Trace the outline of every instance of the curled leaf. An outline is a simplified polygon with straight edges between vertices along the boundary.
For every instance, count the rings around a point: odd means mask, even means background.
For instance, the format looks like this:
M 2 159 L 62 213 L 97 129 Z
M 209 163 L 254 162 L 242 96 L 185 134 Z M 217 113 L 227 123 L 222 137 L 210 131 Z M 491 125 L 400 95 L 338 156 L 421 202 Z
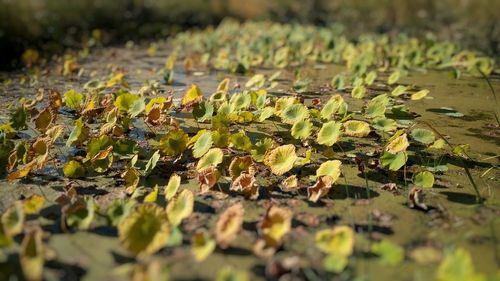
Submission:
M 237 236 L 241 229 L 243 223 L 244 209 L 241 203 L 238 203 L 231 206 L 224 211 L 219 217 L 216 224 L 215 230 L 215 234 L 217 243 L 220 247 L 224 249 L 228 247 L 231 243 Z

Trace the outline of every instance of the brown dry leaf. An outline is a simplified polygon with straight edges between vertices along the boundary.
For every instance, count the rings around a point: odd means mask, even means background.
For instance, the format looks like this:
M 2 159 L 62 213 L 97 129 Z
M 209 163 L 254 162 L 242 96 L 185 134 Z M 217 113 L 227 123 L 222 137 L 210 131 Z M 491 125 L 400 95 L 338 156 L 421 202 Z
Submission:
M 220 215 L 216 225 L 215 232 L 216 240 L 218 245 L 223 249 L 229 247 L 231 243 L 237 236 L 241 229 L 243 223 L 244 209 L 242 203 L 237 203 L 228 208 Z
M 285 235 L 291 230 L 291 226 L 293 213 L 288 209 L 282 208 L 272 205 L 266 212 L 266 213 L 262 219 L 258 224 L 258 230 L 261 237 L 265 242 L 267 246 L 276 248 L 280 246 Z
M 49 92 L 50 108 L 54 110 L 58 110 L 63 104 L 62 98 L 59 92 L 53 89 L 50 89 Z
M 253 200 L 257 199 L 259 195 L 259 186 L 257 185 L 255 176 L 253 174 L 249 174 L 245 172 L 243 172 L 233 181 L 231 185 L 230 190 L 235 191 L 241 193 L 246 197 Z
M 166 116 L 162 111 L 162 104 L 156 103 L 155 103 L 147 115 L 146 120 L 146 122 L 154 126 L 158 126 L 162 124 L 166 121 Z
M 200 187 L 200 193 L 203 194 L 207 192 L 216 184 L 218 179 L 220 175 L 219 171 L 212 165 L 210 165 L 210 166 L 201 170 L 198 174 L 198 179 Z
M 55 117 L 55 115 L 52 110 L 48 107 L 47 107 L 38 114 L 34 121 L 36 129 L 43 133 L 45 132 L 53 121 Z
M 307 188 L 308 198 L 309 200 L 313 202 L 317 202 L 320 198 L 326 196 L 329 192 L 333 184 L 333 178 L 327 175 L 323 176 L 319 177 L 316 183 L 312 186 Z
M 230 164 L 229 169 L 229 173 L 232 179 L 233 180 L 234 180 L 244 172 L 251 175 L 255 174 L 256 170 L 256 167 L 250 155 L 248 155 L 239 157 L 238 156 L 234 157 Z

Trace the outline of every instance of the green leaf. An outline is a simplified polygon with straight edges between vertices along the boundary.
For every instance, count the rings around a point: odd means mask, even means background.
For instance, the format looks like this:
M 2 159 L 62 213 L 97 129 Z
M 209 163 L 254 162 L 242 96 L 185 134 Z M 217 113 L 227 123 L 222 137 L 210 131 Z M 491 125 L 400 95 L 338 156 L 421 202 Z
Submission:
M 333 121 L 329 121 L 331 122 L 324 123 L 322 127 L 318 133 L 317 139 L 317 143 L 320 144 L 328 146 L 332 146 L 333 144 L 337 142 L 340 137 L 341 133 L 340 129 L 341 129 L 342 124 L 339 122 Z
M 27 112 L 24 107 L 20 107 L 11 115 L 10 122 L 11 127 L 17 130 L 21 130 L 26 128 L 26 122 L 28 118 Z
M 413 139 L 423 144 L 428 145 L 434 142 L 435 140 L 435 136 L 433 132 L 429 130 L 425 129 L 415 128 L 417 129 L 413 129 L 410 134 Z
M 214 108 L 211 102 L 207 101 L 202 101 L 199 103 L 193 108 L 192 113 L 198 122 L 203 122 L 207 121 L 211 119 L 214 112 Z
M 380 242 L 376 243 L 371 246 L 371 251 L 375 254 L 379 256 L 379 260 L 381 264 L 395 266 L 400 264 L 404 260 L 405 254 L 404 249 L 398 245 L 389 240 L 385 239 Z
M 351 96 L 356 99 L 361 99 L 365 96 L 366 92 L 366 88 L 362 85 L 357 85 L 359 86 L 354 87 L 351 93 Z
M 418 186 L 425 188 L 432 188 L 434 184 L 434 176 L 431 172 L 427 171 L 417 172 L 413 177 L 413 183 Z
M 156 167 L 157 163 L 160 158 L 160 152 L 158 149 L 157 152 L 156 150 L 148 161 L 145 167 L 144 173 L 147 175 L 151 173 L 152 170 Z
M 130 108 L 128 110 L 129 115 L 130 113 L 130 117 L 134 118 L 135 117 L 142 113 L 145 109 L 145 102 L 143 97 L 136 99 L 132 104 Z
M 139 96 L 137 95 L 125 92 L 126 93 L 121 93 L 116 99 L 114 103 L 115 106 L 121 111 L 129 112 L 128 111 L 132 108 L 134 104 L 139 98 Z
M 212 132 L 210 131 L 206 131 L 200 136 L 199 136 L 193 146 L 193 155 L 195 158 L 199 158 L 203 156 L 211 147 L 213 143 L 212 136 Z
M 63 100 L 66 106 L 73 109 L 77 110 L 81 110 L 82 104 L 84 100 L 84 96 L 82 93 L 78 92 L 73 89 L 66 91 L 63 96 Z
M 388 152 L 384 152 L 380 159 L 383 166 L 387 167 L 390 169 L 388 170 L 396 171 L 400 169 L 405 164 L 407 160 L 407 156 L 406 152 L 402 151 L 395 154 L 393 154 Z
M 445 256 L 445 258 L 439 266 L 436 277 L 436 281 L 484 281 L 487 279 L 483 275 L 475 271 L 474 266 L 471 255 L 464 248 L 458 248 Z
M 85 176 L 85 169 L 83 165 L 79 162 L 75 160 L 72 160 L 65 164 L 65 165 L 63 169 L 64 176 L 68 178 L 81 178 Z

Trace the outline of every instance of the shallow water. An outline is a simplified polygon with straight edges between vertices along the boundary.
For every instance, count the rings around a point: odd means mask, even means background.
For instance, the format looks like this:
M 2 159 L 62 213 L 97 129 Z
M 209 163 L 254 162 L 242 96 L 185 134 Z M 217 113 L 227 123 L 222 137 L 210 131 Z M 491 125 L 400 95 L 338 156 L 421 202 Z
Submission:
M 341 144 L 344 152 L 335 151 L 346 166 L 330 198 L 319 204 L 308 203 L 304 193 L 294 196 L 271 191 L 273 201 L 289 206 L 295 212 L 293 229 L 286 241 L 301 240 L 305 243 L 285 243 L 285 248 L 277 254 L 277 258 L 297 255 L 302 257 L 303 266 L 321 267 L 321 261 L 317 251 L 311 251 L 314 247 L 314 233 L 333 224 L 349 224 L 357 230 L 356 252 L 350 266 L 355 275 L 371 280 L 432 280 L 437 265 L 433 262 L 427 265 L 417 264 L 408 257 L 402 265 L 395 267 L 380 265 L 376 259 L 363 253 L 369 249 L 370 241 L 365 237 L 382 238 L 387 237 L 403 246 L 408 254 L 416 246 L 429 245 L 444 251 L 460 245 L 470 251 L 477 270 L 489 274 L 495 273 L 500 268 L 498 237 L 500 230 L 500 200 L 497 195 L 500 184 L 498 168 L 489 168 L 499 164 L 500 129 L 494 118 L 496 104 L 485 80 L 471 77 L 455 80 L 445 71 L 429 71 L 424 73 L 414 72 L 400 81 L 404 84 L 414 84 L 431 91 L 424 100 L 407 102 L 411 111 L 419 115 L 415 120 L 428 122 L 454 144 L 470 144 L 472 157 L 477 161 L 470 170 L 486 201 L 484 205 L 476 205 L 474 192 L 463 170 L 452 157 L 443 157 L 439 163 L 448 165 L 449 171 L 436 177 L 441 181 L 426 197 L 426 203 L 433 209 L 427 213 L 406 207 L 408 187 L 403 187 L 399 196 L 378 188 L 390 179 L 390 175 L 368 174 L 369 199 L 366 192 L 364 177 L 358 171 L 353 159 L 349 155 L 349 147 L 362 146 L 372 150 L 370 140 L 357 142 L 350 139 Z M 160 252 L 158 256 L 174 262 L 171 275 L 177 280 L 192 279 L 211 280 L 221 267 L 229 264 L 249 271 L 252 281 L 264 275 L 266 262 L 254 256 L 251 251 L 256 235 L 255 223 L 271 200 L 248 201 L 238 197 L 218 199 L 211 195 L 196 196 L 195 218 L 188 223 L 188 229 L 194 230 L 200 227 L 211 228 L 215 222 L 215 213 L 232 202 L 242 201 L 246 209 L 244 230 L 235 242 L 239 246 L 226 251 L 216 251 L 204 262 L 198 265 L 191 258 L 187 240 L 181 247 Z M 90 231 L 67 234 L 59 233 L 58 222 L 50 219 L 58 208 L 47 207 L 42 212 L 44 229 L 53 234 L 47 244 L 57 253 L 57 264 L 46 270 L 46 280 L 57 280 L 68 274 L 80 275 L 85 280 L 121 280 L 111 269 L 130 260 L 118 243 L 115 230 L 103 227 Z M 80 77 L 64 78 L 52 73 L 41 77 L 35 88 L 15 82 L 1 90 L 1 101 L 6 103 L 27 95 L 34 95 L 36 87 L 55 88 L 61 92 L 71 89 L 81 90 L 89 79 L 107 74 L 111 65 L 126 72 L 127 80 L 133 90 L 138 90 L 145 80 L 162 80 L 159 70 L 163 67 L 169 49 L 160 47 L 155 57 L 149 57 L 144 49 L 129 49 L 116 47 L 97 51 L 82 62 L 83 73 Z M 0 180 L 0 210 L 4 210 L 12 201 L 33 193 L 43 194 L 51 204 L 68 182 L 58 177 L 36 176 L 13 184 Z M 180 97 L 193 82 L 209 96 L 223 78 L 230 77 L 233 82 L 244 84 L 249 77 L 229 75 L 221 72 L 200 70 L 203 74 L 176 73 L 174 86 L 161 86 L 165 91 L 172 90 L 175 97 Z M 306 68 L 304 74 L 315 79 L 309 93 L 304 94 L 306 99 L 314 97 L 328 98 L 333 92 L 321 92 L 319 88 L 344 69 L 337 65 Z M 105 204 L 118 196 L 120 189 L 111 178 L 97 177 L 86 181 L 80 181 L 86 193 L 95 195 L 100 204 Z M 283 73 L 278 88 L 271 92 L 284 95 L 291 88 L 293 76 L 290 70 Z M 250 134 L 266 133 L 267 124 L 253 124 L 246 129 Z M 463 114 L 463 118 L 444 115 L 441 107 L 450 107 Z M 360 108 L 361 103 L 353 100 L 345 93 L 346 100 L 354 111 Z M 370 96 L 384 92 L 383 87 L 375 87 L 369 91 Z M 494 90 L 500 94 L 500 80 L 492 78 Z M 261 185 L 276 186 L 275 180 L 271 176 Z M 4 107 L 0 110 L 3 121 L 8 118 L 8 109 Z M 192 190 L 198 189 L 195 181 L 191 180 L 185 185 Z M 8 77 L 18 81 L 21 73 L 8 73 Z M 339 280 L 351 279 L 348 276 L 341 276 Z M 270 74 L 274 70 L 258 70 Z

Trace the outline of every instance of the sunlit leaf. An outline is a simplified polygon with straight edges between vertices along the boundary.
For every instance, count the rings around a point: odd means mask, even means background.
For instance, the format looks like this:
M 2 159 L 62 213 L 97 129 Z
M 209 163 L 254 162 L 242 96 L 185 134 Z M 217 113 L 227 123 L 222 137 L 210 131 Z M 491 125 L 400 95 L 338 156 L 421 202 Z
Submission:
M 254 200 L 258 198 L 259 194 L 259 187 L 255 178 L 254 174 L 249 174 L 245 172 L 242 172 L 239 176 L 234 179 L 231 184 L 230 190 L 238 192 L 242 194 L 247 198 Z
M 200 102 L 203 98 L 203 97 L 202 93 L 200 89 L 197 85 L 193 84 L 186 92 L 183 97 L 181 103 L 184 106 Z
M 334 255 L 340 257 L 346 257 L 350 256 L 353 252 L 354 246 L 354 232 L 351 227 L 347 226 L 339 226 L 329 229 L 325 229 L 317 232 L 315 236 L 315 244 L 318 249 L 323 252 L 330 255 Z
M 198 162 L 196 168 L 199 171 L 211 165 L 215 166 L 215 167 L 223 161 L 223 155 L 224 157 L 223 151 L 219 148 L 212 148 L 198 160 Z
M 168 204 L 166 208 L 168 219 L 172 226 L 178 226 L 182 221 L 184 219 L 188 217 L 192 214 L 193 210 L 194 202 L 194 197 L 193 192 L 187 189 L 183 189 L 183 190 L 171 199 Z
M 212 138 L 212 132 L 210 131 L 206 131 L 200 136 L 199 136 L 193 146 L 193 155 L 195 158 L 199 158 L 203 156 L 211 147 L 213 143 Z
M 361 85 L 354 87 L 351 93 L 351 96 L 356 99 L 361 99 L 365 96 L 366 92 L 366 88 L 362 85 Z
M 424 90 L 421 90 L 417 92 L 412 94 L 411 96 L 411 100 L 418 100 L 422 99 L 428 95 L 430 91 L 426 89 L 422 89 Z
M 346 135 L 354 137 L 363 137 L 367 136 L 370 132 L 370 128 L 368 123 L 362 121 L 354 120 L 348 120 L 350 121 L 346 121 L 343 125 L 345 131 L 344 131 Z
M 308 138 L 311 135 L 313 126 L 310 120 L 306 119 L 305 119 L 294 123 L 291 129 L 291 134 L 295 139 L 299 139 L 304 140 Z
M 427 171 L 417 172 L 413 177 L 413 183 L 418 186 L 420 187 L 427 188 L 432 188 L 434 184 L 434 176 L 431 172 Z
M 406 162 L 408 158 L 406 152 L 402 151 L 395 154 L 393 154 L 389 152 L 384 152 L 384 153 L 380 158 L 381 164 L 386 167 L 387 167 L 392 171 L 396 171 L 400 169 Z
M 71 160 L 64 165 L 63 172 L 65 177 L 70 178 L 81 178 L 85 176 L 85 169 L 83 165 L 79 162 L 75 160 Z
M 63 100 L 66 106 L 68 107 L 76 110 L 80 110 L 83 104 L 85 98 L 83 94 L 74 90 L 75 89 L 71 89 L 67 91 L 66 91 L 63 96 L 64 96 Z
M 24 213 L 29 215 L 30 214 L 35 214 L 39 212 L 41 210 L 45 203 L 45 197 L 42 196 L 37 194 L 32 194 L 31 196 L 23 200 L 23 205 Z
M 426 129 L 416 128 L 411 131 L 410 135 L 412 138 L 413 139 L 423 144 L 428 145 L 434 142 L 435 141 L 435 137 L 433 132 Z
M 143 201 L 145 203 L 155 203 L 157 201 L 159 188 L 158 189 L 158 185 L 155 185 L 154 190 L 149 193 L 146 195 Z
M 211 165 L 205 168 L 204 168 L 198 172 L 198 180 L 200 187 L 200 193 L 202 194 L 208 192 L 217 182 L 220 176 L 220 172 L 217 170 L 215 166 Z
M 475 271 L 473 261 L 471 255 L 464 248 L 458 248 L 453 251 L 447 254 L 442 262 L 439 266 L 436 275 L 436 281 L 485 281 L 486 279 L 483 275 Z
M 406 150 L 409 145 L 409 144 L 406 133 L 401 135 L 391 140 L 390 141 L 385 148 L 385 152 L 386 151 L 392 154 L 397 154 L 397 153 L 406 151 Z
M 242 172 L 245 172 L 249 174 L 255 174 L 256 167 L 250 155 L 240 157 L 238 156 L 234 157 L 230 164 L 229 169 L 229 174 L 233 180 L 239 176 Z
M 273 149 L 267 152 L 264 158 L 264 164 L 270 168 L 273 174 L 277 175 L 281 175 L 287 172 L 292 169 L 297 157 L 295 150 L 297 150 L 293 144 L 289 144 L 287 145 L 283 145 Z
M 317 138 L 317 143 L 322 145 L 331 146 L 339 140 L 341 133 L 340 129 L 341 129 L 342 124 L 338 122 L 334 121 L 330 121 L 323 124 L 322 127 L 318 133 Z
M 281 117 L 283 122 L 289 124 L 293 124 L 308 118 L 309 116 L 309 112 L 307 108 L 307 107 L 300 103 L 296 103 L 285 108 L 281 111 Z
M 168 202 L 169 201 L 174 197 L 178 190 L 180 186 L 181 182 L 181 177 L 175 173 L 170 176 L 168 183 L 165 188 L 164 190 L 165 198 Z
M 259 233 L 266 243 L 267 245 L 275 248 L 281 245 L 282 241 L 284 237 L 291 229 L 291 225 L 293 213 L 290 210 L 272 205 L 271 207 L 267 209 L 266 213 L 258 225 Z
M 331 176 L 327 175 L 321 175 L 323 176 L 319 176 L 316 182 L 313 186 L 308 187 L 307 190 L 308 200 L 312 202 L 316 202 L 322 197 L 323 197 L 327 196 L 333 184 L 333 180 Z

